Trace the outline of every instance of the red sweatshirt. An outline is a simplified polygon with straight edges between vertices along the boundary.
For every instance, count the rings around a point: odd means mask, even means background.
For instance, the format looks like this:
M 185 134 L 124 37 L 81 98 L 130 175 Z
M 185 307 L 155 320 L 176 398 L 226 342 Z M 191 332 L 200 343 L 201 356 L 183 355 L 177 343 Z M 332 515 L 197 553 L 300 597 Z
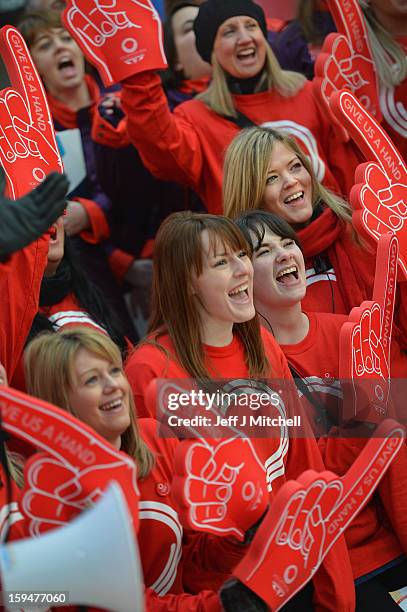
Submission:
M 182 103 L 171 113 L 158 75 L 153 72 L 145 72 L 128 79 L 123 83 L 122 104 L 128 119 L 128 130 L 131 141 L 139 152 L 146 167 L 158 178 L 180 182 L 193 188 L 204 201 L 209 212 L 218 214 L 222 212 L 222 169 L 225 150 L 240 130 L 236 124 L 218 115 L 197 99 Z M 359 160 L 353 145 L 340 143 L 328 117 L 319 107 L 310 83 L 306 82 L 300 91 L 294 96 L 284 97 L 274 91 L 234 96 L 236 107 L 256 124 L 283 130 L 292 134 L 312 160 L 318 179 L 335 191 L 346 196 L 353 183 L 354 172 Z
M 384 523 L 378 513 L 376 504 L 372 499 L 357 516 L 345 533 L 355 579 L 377 569 L 401 555 L 407 553 L 407 447 L 404 445 L 384 476 L 378 488 L 381 501 L 390 520 L 390 526 Z M 292 345 L 280 345 L 287 359 L 305 379 L 311 392 L 315 387 L 315 381 L 319 381 L 318 391 L 335 399 L 340 391 L 337 382 L 339 375 L 339 336 L 342 325 L 349 319 L 345 316 L 322 313 L 307 313 L 310 323 L 310 328 L 306 337 L 299 343 Z M 344 474 L 360 453 L 367 439 L 329 437 L 320 439 L 319 444 L 326 468 L 340 475 Z M 394 342 L 392 352 L 393 376 L 407 377 L 407 357 Z
M 268 486 L 272 496 L 289 479 L 295 479 L 305 470 L 310 468 L 322 471 L 324 467 L 315 441 L 311 434 L 303 438 L 290 438 L 287 446 L 282 438 L 254 438 L 253 442 L 259 456 L 266 468 Z M 143 344 L 130 355 L 126 365 L 126 372 L 134 394 L 139 417 L 148 414 L 145 402 L 145 394 L 150 381 L 156 378 L 183 379 L 191 377 L 179 366 L 171 341 L 166 335 L 158 340 L 169 351 L 170 359 L 158 348 L 150 344 Z M 316 610 L 354 610 L 354 593 L 347 552 L 344 543 L 341 538 L 327 556 L 314 578 Z M 244 355 L 244 349 L 238 338 L 234 337 L 230 345 L 223 347 L 205 347 L 207 366 L 211 374 L 218 379 L 236 379 L 241 383 L 249 377 Z M 261 330 L 267 354 L 272 367 L 273 377 L 281 380 L 292 379 L 285 359 L 274 339 L 266 330 Z M 294 390 L 286 406 L 287 414 L 303 414 Z

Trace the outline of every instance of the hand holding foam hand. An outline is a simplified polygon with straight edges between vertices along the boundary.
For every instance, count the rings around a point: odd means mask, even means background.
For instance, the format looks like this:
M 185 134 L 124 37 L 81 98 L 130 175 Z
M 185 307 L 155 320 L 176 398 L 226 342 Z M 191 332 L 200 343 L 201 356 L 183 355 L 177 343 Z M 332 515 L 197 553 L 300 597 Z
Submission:
M 113 480 L 120 486 L 127 502 L 135 534 L 138 529 L 138 507 L 139 495 L 136 465 L 130 457 L 114 448 L 92 429 L 78 420 L 68 413 L 46 402 L 8 388 L 0 388 L 0 400 L 2 423 L 3 428 L 10 433 L 32 444 L 43 451 L 32 456 L 25 466 L 25 485 L 22 496 L 21 509 L 27 520 L 27 535 L 38 535 L 67 522 L 85 508 L 95 503 Z
M 147 70 L 162 69 L 167 66 L 162 41 L 162 26 L 157 12 L 150 0 L 68 0 L 63 15 L 64 24 L 78 44 L 89 61 L 98 69 L 105 86 L 109 86 L 135 74 Z
M 4 169 L 7 177 L 7 194 L 16 199 L 24 195 L 42 182 L 46 176 L 54 171 L 62 173 L 62 162 L 58 151 L 51 117 L 42 83 L 21 34 L 12 26 L 4 26 L 0 32 L 0 52 L 8 73 L 12 86 L 0 91 L 0 162 Z
M 269 500 L 266 484 L 265 471 L 249 438 L 236 438 L 213 440 L 207 439 L 183 440 L 177 449 L 175 459 L 175 476 L 172 484 L 174 496 L 178 504 L 178 511 L 183 524 L 193 530 L 204 531 L 222 536 L 233 536 L 243 542 L 247 531 L 260 520 L 267 508 Z
M 62 213 L 66 204 L 65 198 L 68 188 L 68 182 L 65 176 L 53 172 L 41 184 L 26 195 L 15 201 L 9 199 L 0 194 L 0 261 L 4 261 L 11 254 L 25 247 L 45 233 Z M 4 176 L 3 172 L 0 166 L 0 174 Z
M 265 518 L 259 527 L 247 554 L 232 573 L 241 582 L 226 583 L 221 590 L 220 597 L 226 610 L 235 610 L 236 593 L 241 602 L 247 597 L 247 607 L 240 610 L 263 610 L 259 598 L 275 612 L 290 600 L 313 576 L 332 546 L 366 503 L 404 442 L 405 430 L 394 421 L 388 420 L 382 423 L 375 432 L 375 438 L 370 440 L 345 476 L 341 478 L 330 472 L 317 473 L 311 470 L 303 473 L 297 481 L 288 481 L 277 493 Z

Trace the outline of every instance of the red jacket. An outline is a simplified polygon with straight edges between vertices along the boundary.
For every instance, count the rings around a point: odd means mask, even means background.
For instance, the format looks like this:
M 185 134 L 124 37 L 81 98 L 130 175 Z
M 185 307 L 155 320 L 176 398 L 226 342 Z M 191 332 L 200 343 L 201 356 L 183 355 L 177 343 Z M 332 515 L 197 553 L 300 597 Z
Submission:
M 377 569 L 403 554 L 407 554 L 407 447 L 403 445 L 378 487 L 380 498 L 390 522 L 390 526 L 378 515 L 376 503 L 372 499 L 359 514 L 345 532 L 345 537 L 348 547 L 355 579 Z M 304 378 L 311 392 L 315 389 L 318 380 L 318 391 L 323 395 L 332 396 L 335 400 L 340 389 L 338 385 L 339 369 L 339 336 L 342 325 L 349 319 L 345 316 L 322 313 L 308 313 L 310 328 L 308 334 L 301 342 L 294 345 L 280 345 L 288 360 Z M 320 439 L 319 444 L 326 468 L 340 475 L 344 475 L 366 443 L 366 439 L 329 437 Z M 407 357 L 393 342 L 392 351 L 393 376 L 401 376 L 405 378 L 407 370 Z
M 325 469 L 315 441 L 311 434 L 302 438 L 290 437 L 288 445 L 284 445 L 282 438 L 253 438 L 256 450 L 266 468 L 268 486 L 272 496 L 287 479 L 295 479 L 305 470 L 309 468 L 320 470 Z M 180 366 L 175 355 L 173 346 L 168 337 L 164 336 L 158 340 L 169 351 L 170 359 L 158 348 L 150 344 L 143 344 L 130 355 L 126 365 L 126 372 L 133 391 L 139 417 L 148 414 L 145 402 L 145 395 L 149 382 L 155 378 L 182 379 L 190 377 Z M 354 610 L 354 594 L 351 571 L 344 542 L 340 539 L 327 556 L 314 578 L 316 610 Z M 242 345 L 236 336 L 230 345 L 225 347 L 205 347 L 208 368 L 213 376 L 219 379 L 233 378 L 244 384 L 245 379 L 249 378 Z M 292 379 L 285 358 L 272 336 L 263 328 L 262 333 L 267 355 L 272 367 L 273 377 L 282 380 Z M 286 413 L 301 414 L 302 410 L 299 405 L 297 394 L 293 392 L 290 401 L 286 403 Z
M 236 124 L 220 116 L 195 99 L 180 104 L 172 114 L 169 110 L 167 100 L 163 92 L 159 76 L 152 72 L 145 72 L 128 79 L 123 83 L 122 100 L 123 108 L 127 115 L 130 140 L 139 152 L 146 167 L 158 178 L 173 180 L 189 186 L 195 190 L 205 203 L 209 212 L 218 214 L 222 212 L 222 169 L 225 150 L 240 130 Z M 321 110 L 314 96 L 311 84 L 307 82 L 295 96 L 283 97 L 274 91 L 234 96 L 234 101 L 238 109 L 255 123 L 290 132 L 308 154 L 312 156 L 318 178 L 335 191 L 347 195 L 353 183 L 354 171 L 359 162 L 352 144 L 340 143 L 326 113 Z

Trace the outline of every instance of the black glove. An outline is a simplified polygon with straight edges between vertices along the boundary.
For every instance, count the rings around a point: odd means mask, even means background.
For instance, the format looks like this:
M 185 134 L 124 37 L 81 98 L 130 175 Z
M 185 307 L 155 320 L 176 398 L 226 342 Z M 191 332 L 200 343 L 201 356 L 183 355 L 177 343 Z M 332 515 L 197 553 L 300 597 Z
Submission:
M 53 172 L 45 178 L 43 182 L 30 192 L 19 199 L 14 201 L 0 195 L 0 261 L 4 261 L 8 256 L 28 245 L 46 232 L 62 213 L 66 205 L 66 196 L 69 184 L 67 178 L 59 173 Z M 4 185 L 4 171 L 0 181 Z M 0 188 L 0 193 L 4 191 Z
M 220 590 L 219 596 L 223 607 L 226 612 L 267 612 L 269 609 L 266 603 L 252 591 L 241 582 L 234 577 L 223 584 Z

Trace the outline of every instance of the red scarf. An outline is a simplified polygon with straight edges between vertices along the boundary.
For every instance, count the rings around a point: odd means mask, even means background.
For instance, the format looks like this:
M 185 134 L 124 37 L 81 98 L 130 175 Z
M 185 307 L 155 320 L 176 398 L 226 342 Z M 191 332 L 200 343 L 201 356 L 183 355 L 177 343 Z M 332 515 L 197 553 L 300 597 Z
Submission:
M 305 228 L 298 232 L 305 259 L 311 259 L 317 255 L 326 252 L 335 271 L 339 289 L 341 293 L 348 312 L 355 306 L 360 305 L 362 301 L 371 299 L 372 288 L 366 278 L 365 272 L 359 269 L 358 262 L 353 260 L 345 243 L 353 239 L 348 235 L 349 229 L 330 208 L 325 208 L 322 214 L 314 220 Z
M 77 122 L 77 111 L 72 110 L 59 100 L 54 97 L 47 91 L 47 98 L 51 114 L 54 120 L 66 129 L 73 129 L 78 127 Z M 100 91 L 96 82 L 89 74 L 84 76 L 87 85 L 91 100 L 90 110 L 92 114 L 97 103 L 100 97 Z

